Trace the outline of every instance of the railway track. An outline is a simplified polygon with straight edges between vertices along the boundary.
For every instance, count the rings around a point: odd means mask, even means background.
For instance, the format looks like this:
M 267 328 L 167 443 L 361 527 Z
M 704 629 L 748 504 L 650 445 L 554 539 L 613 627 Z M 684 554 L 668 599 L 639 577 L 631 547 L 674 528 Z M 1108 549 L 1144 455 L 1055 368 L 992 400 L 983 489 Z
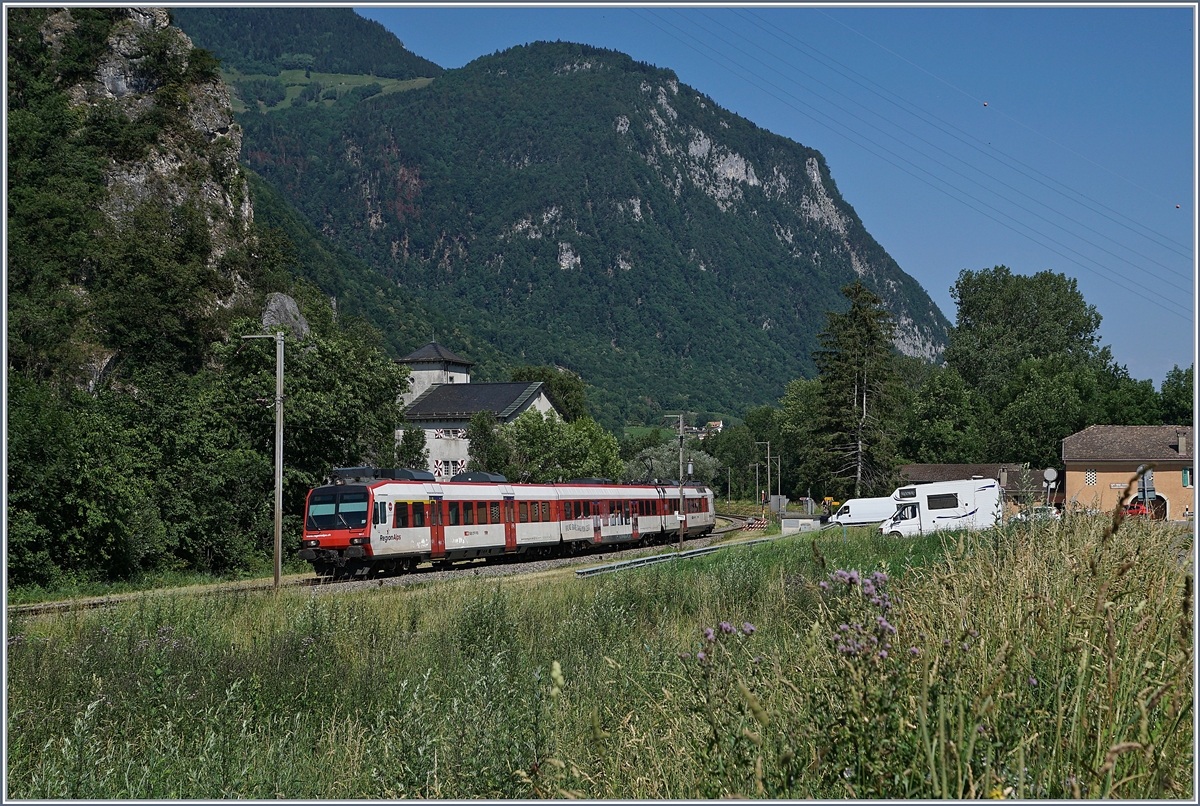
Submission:
M 280 586 L 286 588 L 310 588 L 349 589 L 372 586 L 420 584 L 477 575 L 506 576 L 538 572 L 551 568 L 595 562 L 606 554 L 645 554 L 663 548 L 658 545 L 638 548 L 607 548 L 598 552 L 565 557 L 507 563 L 501 562 L 466 561 L 452 564 L 447 567 L 426 563 L 406 574 L 396 576 L 332 579 L 301 575 L 282 578 Z M 172 588 L 26 605 L 9 605 L 8 616 L 32 617 L 116 606 L 143 597 L 178 594 L 189 589 Z M 224 583 L 207 586 L 197 586 L 192 590 L 199 595 L 217 595 L 238 592 L 269 592 L 273 590 L 273 580 L 251 580 L 244 582 Z M 728 525 L 716 529 L 708 536 L 688 539 L 689 544 L 703 543 L 696 550 L 703 551 L 714 540 L 740 530 L 748 519 L 744 516 L 718 514 L 718 518 L 728 521 Z M 677 552 L 654 556 L 676 557 Z

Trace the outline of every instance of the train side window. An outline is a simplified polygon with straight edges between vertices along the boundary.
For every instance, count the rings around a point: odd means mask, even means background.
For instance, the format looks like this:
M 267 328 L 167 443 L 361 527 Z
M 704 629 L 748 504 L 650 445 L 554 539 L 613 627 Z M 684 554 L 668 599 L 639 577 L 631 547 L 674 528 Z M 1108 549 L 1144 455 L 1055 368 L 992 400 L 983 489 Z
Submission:
M 409 504 L 406 502 L 396 502 L 394 506 L 394 511 L 393 528 L 407 528 L 409 525 Z
M 489 506 L 487 502 L 478 502 L 477 505 L 478 512 L 477 513 L 477 524 L 482 525 L 486 525 L 489 523 L 488 516 L 488 510 Z
M 453 501 L 449 503 L 449 516 L 448 525 L 455 526 L 460 525 L 459 502 Z
M 412 527 L 425 527 L 425 504 L 422 502 L 414 502 L 412 506 Z
M 550 501 L 543 501 L 540 506 L 541 510 L 541 520 L 548 523 L 551 519 L 550 510 Z
M 499 524 L 503 522 L 501 519 L 501 506 L 500 502 L 490 502 L 490 523 L 495 524 Z
M 529 521 L 528 503 L 522 500 L 519 504 L 519 515 L 521 523 L 528 523 Z
M 474 525 L 475 521 L 475 502 L 464 502 L 462 506 L 463 508 L 463 525 Z

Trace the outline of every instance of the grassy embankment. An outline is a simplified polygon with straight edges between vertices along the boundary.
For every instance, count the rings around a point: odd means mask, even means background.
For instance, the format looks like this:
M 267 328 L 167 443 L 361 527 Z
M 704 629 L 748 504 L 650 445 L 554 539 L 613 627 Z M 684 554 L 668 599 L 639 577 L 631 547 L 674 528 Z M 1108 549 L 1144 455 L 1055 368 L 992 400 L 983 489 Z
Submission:
M 596 579 L 482 580 L 334 595 L 293 590 L 274 595 L 154 596 L 109 609 L 9 624 L 9 798 L 432 797 L 580 795 L 597 798 L 675 798 L 732 795 L 783 797 L 1186 797 L 1192 793 L 1191 580 L 1191 537 L 1154 524 L 1126 522 L 1114 535 L 1103 518 L 973 534 L 884 541 L 865 531 L 810 540 L 807 535 Z

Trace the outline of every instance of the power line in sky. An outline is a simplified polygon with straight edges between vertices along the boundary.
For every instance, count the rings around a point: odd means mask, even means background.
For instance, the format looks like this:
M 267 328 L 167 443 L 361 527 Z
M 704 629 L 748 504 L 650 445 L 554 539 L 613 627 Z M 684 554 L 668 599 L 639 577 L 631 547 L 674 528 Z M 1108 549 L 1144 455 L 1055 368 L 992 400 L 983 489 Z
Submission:
M 871 43 L 905 62 L 965 96 L 978 103 L 986 103 L 968 92 L 872 39 L 854 28 L 830 15 L 823 10 L 816 9 L 823 15 Z M 1056 145 L 1129 184 L 1165 202 L 1172 203 L 1168 199 L 1118 174 L 1100 163 L 1096 162 L 1065 145 L 1042 133 L 1002 111 L 997 113 L 1037 135 Z
M 826 87 L 925 144 L 978 172 L 987 178 L 1042 206 L 1051 212 L 1141 258 L 1185 279 L 1190 280 L 1190 273 L 1181 272 L 1112 238 L 973 165 L 936 144 L 839 91 L 812 75 L 793 67 L 799 73 Z M 885 135 L 954 174 L 1007 202 L 1034 216 L 1038 214 L 1010 198 L 923 152 L 914 146 L 883 130 L 853 112 L 808 89 L 812 94 L 839 110 Z M 702 30 L 727 45 L 795 83 L 793 79 L 707 29 L 697 25 Z M 1130 263 L 1133 267 L 1184 293 L 1190 293 L 1190 286 L 1181 285 Z M 1082 236 L 1051 220 L 1042 218 L 1048 223 L 1072 237 L 1087 241 Z M 1129 263 L 1127 259 L 1101 246 L 1089 244 L 1120 261 Z
M 961 135 L 948 131 L 940 125 L 934 125 L 946 134 L 1005 167 L 1020 174 L 1064 198 L 1122 227 L 1128 231 L 1176 254 L 1190 261 L 1192 257 L 1191 253 L 1174 248 L 1190 249 L 1190 245 L 1184 244 L 1093 199 L 999 149 L 994 147 L 947 121 L 905 99 L 904 103 L 919 111 L 920 115 L 896 102 L 895 95 L 872 80 L 805 42 L 789 32 L 782 32 L 777 28 L 769 27 L 754 13 L 742 11 L 740 15 L 746 18 L 756 17 L 760 22 L 750 21 L 754 25 L 773 37 L 797 50 L 803 48 L 837 65 L 831 69 L 892 105 L 923 122 L 936 121 Z M 884 92 L 876 91 L 837 69 L 842 68 Z M 1033 176 L 1002 161 L 997 154 L 1038 175 Z M 1130 223 L 1167 242 L 1167 244 L 1133 228 Z M 1070 193 L 1052 186 L 1038 177 L 1045 179 L 1064 189 Z M 1095 205 L 1113 216 L 1089 206 L 1084 201 Z M 986 145 L 989 150 L 985 150 L 981 145 Z
M 1098 262 L 975 197 L 884 146 L 854 131 L 841 122 L 830 118 L 832 122 L 846 130 L 844 134 L 833 130 L 827 122 L 763 87 L 763 83 L 772 87 L 798 103 L 803 103 L 790 92 L 768 81 L 754 71 L 703 43 L 698 48 L 655 22 L 661 17 L 650 11 L 650 18 L 634 9 L 634 13 L 690 49 L 709 59 L 715 55 L 737 68 L 723 67 L 805 117 L 845 138 L 862 149 L 989 219 L 1090 272 L 1097 274 L 1110 282 L 1191 323 L 1191 310 L 1168 297 L 1150 293 L 1143 287 L 1129 284 L 1127 278 Z M 932 178 L 947 185 L 954 191 L 1012 221 L 1014 226 L 998 219 L 943 188 L 862 144 L 856 138 L 861 139 Z M 1053 244 L 1073 253 L 1090 262 L 1082 263 L 1016 227 L 1024 227 Z M 689 39 L 699 42 L 695 37 L 667 20 L 661 20 Z M 953 170 L 925 155 L 921 155 L 949 170 Z M 909 144 L 905 145 L 915 151 L 922 153 Z

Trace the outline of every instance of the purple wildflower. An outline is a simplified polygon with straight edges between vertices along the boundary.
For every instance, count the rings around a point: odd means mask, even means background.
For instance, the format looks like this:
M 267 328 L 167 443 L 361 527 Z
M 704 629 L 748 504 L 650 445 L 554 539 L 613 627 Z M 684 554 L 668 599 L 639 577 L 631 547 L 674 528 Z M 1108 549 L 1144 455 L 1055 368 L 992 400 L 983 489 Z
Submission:
M 964 652 L 968 651 L 970 647 L 968 642 L 964 642 L 962 645 L 962 649 Z
M 828 589 L 828 583 L 824 581 L 820 581 L 818 584 L 819 588 L 825 591 L 829 590 Z
M 691 654 L 689 653 L 679 653 L 678 656 L 681 660 L 686 660 L 691 658 Z
M 730 623 L 726 622 L 722 622 L 718 625 L 721 631 L 726 634 L 732 634 L 735 632 L 735 628 Z
M 745 635 L 751 635 L 756 631 L 756 627 L 752 624 L 748 622 L 744 622 L 742 626 L 742 630 Z
M 874 596 L 876 592 L 875 587 L 871 580 L 867 579 L 862 581 L 862 590 L 865 596 Z
M 885 584 L 888 580 L 888 575 L 881 571 L 877 571 L 872 573 L 871 577 L 873 581 L 877 584 Z
M 886 650 L 880 650 L 879 655 L 880 658 L 885 659 L 889 656 Z
M 850 628 L 848 624 L 842 623 L 844 624 L 839 625 L 839 630 L 843 632 L 848 632 Z
M 910 650 L 910 654 L 915 657 L 919 655 L 920 651 L 918 647 L 911 647 Z
M 852 569 L 847 573 L 847 578 L 848 584 L 853 585 L 859 584 L 859 576 L 857 570 Z
M 1035 677 L 1031 676 L 1028 681 L 1029 685 L 1032 686 L 1036 686 L 1038 685 L 1038 681 Z
M 696 653 L 696 658 L 701 661 L 705 661 L 707 657 L 705 652 L 701 650 Z
M 715 642 L 715 634 L 713 629 L 706 627 L 703 631 L 705 641 L 710 642 Z

